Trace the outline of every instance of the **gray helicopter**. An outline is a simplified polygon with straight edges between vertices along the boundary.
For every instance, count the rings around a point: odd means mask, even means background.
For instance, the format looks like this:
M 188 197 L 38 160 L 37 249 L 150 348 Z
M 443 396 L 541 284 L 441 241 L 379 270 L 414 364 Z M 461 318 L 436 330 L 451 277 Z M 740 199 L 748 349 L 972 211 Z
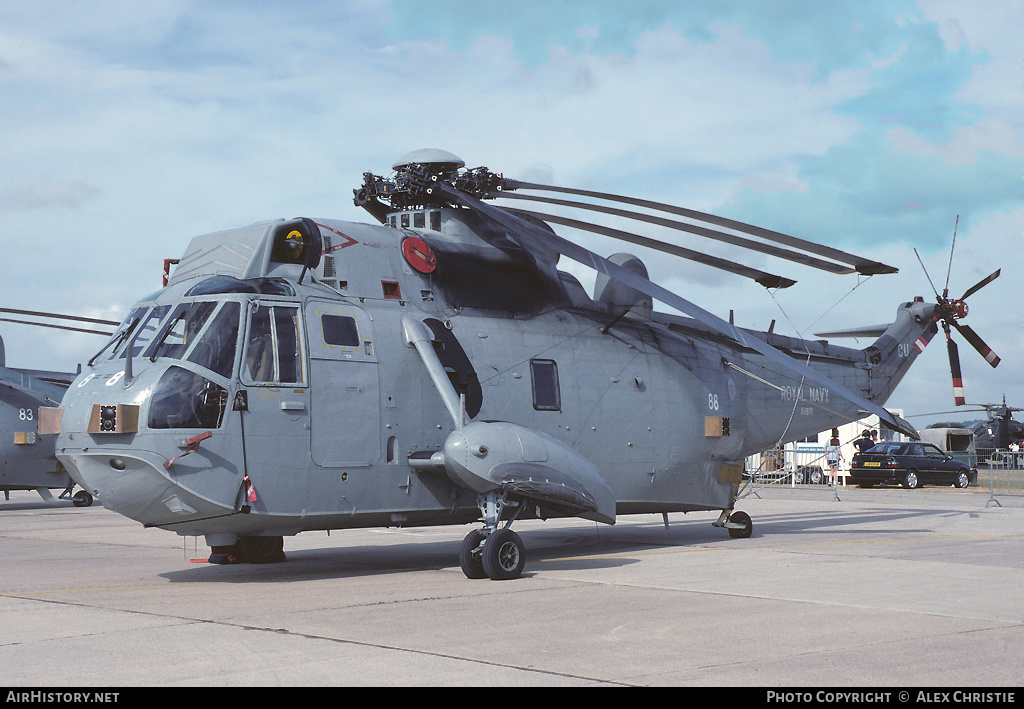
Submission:
M 61 490 L 60 498 L 70 497 L 75 505 L 82 507 L 91 505 L 93 497 L 84 490 L 73 493 L 75 482 L 56 458 L 54 450 L 56 435 L 41 435 L 38 430 L 39 409 L 57 406 L 77 372 L 61 372 L 10 368 L 6 366 L 4 344 L 0 337 L 0 487 L 6 500 L 10 500 L 10 492 L 16 490 L 34 490 L 47 502 L 54 501 L 50 490 Z M 41 317 L 111 325 L 119 323 L 99 319 L 5 308 L 0 308 L 2 313 L 32 316 L 33 320 L 15 319 L 3 317 L 0 321 L 107 335 L 111 333 L 61 324 L 38 322 L 36 318 Z
M 915 429 L 880 406 L 952 310 L 917 299 L 898 306 L 895 320 L 871 346 L 857 350 L 736 327 L 650 281 L 642 261 L 624 253 L 606 259 L 557 235 L 551 223 L 583 228 L 720 267 L 774 289 L 795 281 L 637 235 L 563 217 L 494 206 L 490 200 L 523 198 L 519 191 L 555 190 L 686 216 L 687 222 L 562 200 L 557 203 L 660 223 L 836 273 L 893 273 L 892 267 L 785 235 L 689 210 L 612 195 L 518 182 L 481 168 L 470 170 L 451 152 L 418 150 L 396 162 L 389 179 L 366 173 L 354 197 L 380 224 L 302 218 L 273 221 L 195 237 L 163 290 L 141 299 L 47 417 L 58 434 L 56 454 L 75 478 L 107 507 L 149 526 L 207 539 L 211 563 L 283 561 L 283 538 L 308 530 L 479 523 L 462 542 L 458 560 L 467 578 L 511 579 L 521 575 L 526 557 L 523 541 L 510 527 L 517 519 L 573 516 L 613 525 L 618 515 L 719 510 L 716 526 L 739 538 L 752 535 L 750 515 L 734 509 L 746 455 L 875 413 L 891 428 L 916 437 Z M 598 272 L 593 296 L 556 264 L 560 254 Z M 654 299 L 686 315 L 656 313 Z

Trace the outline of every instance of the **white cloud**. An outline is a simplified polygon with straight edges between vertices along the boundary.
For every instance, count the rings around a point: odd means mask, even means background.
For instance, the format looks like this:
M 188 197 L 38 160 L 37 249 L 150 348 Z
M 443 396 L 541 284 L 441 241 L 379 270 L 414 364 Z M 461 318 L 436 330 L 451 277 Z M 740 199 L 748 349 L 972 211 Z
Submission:
M 878 73 L 919 59 L 896 27 L 892 39 L 854 52 L 849 36 L 837 37 L 843 55 L 830 64 L 783 51 L 774 35 L 723 19 L 702 29 L 662 21 L 636 38 L 629 51 L 596 52 L 609 29 L 589 17 L 569 32 L 584 48 L 553 44 L 539 64 L 523 64 L 512 36 L 492 31 L 459 48 L 432 34 L 400 41 L 385 34 L 385 4 L 376 2 L 292 6 L 158 2 L 144 4 L 95 1 L 87 4 L 33 3 L 0 9 L 0 115 L 6 135 L 0 147 L 0 248 L 22 255 L 28 234 L 47 248 L 45 277 L 27 254 L 5 259 L 0 268 L 5 306 L 121 315 L 135 298 L 158 288 L 162 258 L 178 256 L 194 234 L 280 216 L 310 215 L 366 220 L 350 201 L 364 170 L 386 174 L 395 158 L 416 147 L 441 147 L 512 177 L 631 194 L 708 211 L 736 207 L 750 189 L 785 214 L 755 204 L 768 227 L 786 229 L 781 216 L 802 227 L 798 236 L 827 241 L 857 216 L 870 215 L 868 236 L 882 223 L 916 224 L 883 202 L 904 178 L 899 168 L 934 164 L 900 160 L 901 155 L 940 157 L 949 167 L 972 165 L 980 154 L 1024 158 L 1019 87 L 1020 48 L 1015 25 L 998 12 L 962 11 L 960 3 L 925 2 L 925 20 L 937 22 L 948 50 L 988 53 L 954 95 L 977 110 L 977 117 L 937 137 L 902 126 L 878 128 L 848 108 L 850 101 L 872 95 Z M 652 274 L 687 298 L 751 327 L 784 326 L 783 311 L 802 329 L 849 291 L 853 292 L 828 317 L 830 327 L 889 321 L 896 303 L 928 290 L 910 246 L 862 240 L 866 255 L 901 266 L 899 277 L 873 279 L 862 287 L 759 256 L 742 257 L 750 265 L 797 278 L 800 283 L 771 302 L 760 287 L 655 253 L 644 255 Z M 965 216 L 956 268 L 977 267 L 957 276 L 958 289 L 1020 246 L 1020 213 L 1002 209 Z M 93 343 L 86 335 L 34 334 L 13 325 L 2 329 L 9 364 L 61 368 L 90 357 Z M 1012 301 L 1008 266 L 1002 279 L 977 295 L 971 323 L 1008 360 L 1019 345 L 1020 319 L 999 304 Z M 957 183 L 963 173 L 912 176 L 953 214 L 976 186 Z M 996 389 L 1005 369 L 977 373 L 961 346 L 966 378 Z M 734 253 L 695 238 L 646 229 L 641 232 L 725 255 Z M 943 213 L 935 217 L 945 228 L 924 256 L 940 260 L 953 222 Z M 587 243 L 602 254 L 627 248 L 587 235 Z M 897 391 L 904 397 L 935 388 L 934 382 Z M 925 201 L 926 196 L 899 194 L 899 201 Z M 944 352 L 926 354 L 944 368 Z M 940 382 L 946 376 L 921 366 Z M 892 107 L 871 105 L 881 115 Z

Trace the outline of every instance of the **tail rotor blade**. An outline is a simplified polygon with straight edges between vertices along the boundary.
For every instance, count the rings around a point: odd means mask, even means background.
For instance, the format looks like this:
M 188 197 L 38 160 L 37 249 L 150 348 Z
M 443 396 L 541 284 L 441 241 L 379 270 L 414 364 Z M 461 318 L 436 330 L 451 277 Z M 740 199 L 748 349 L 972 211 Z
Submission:
M 926 268 L 916 248 L 915 247 L 914 252 L 922 268 L 931 287 L 937 298 L 941 298 L 940 297 L 937 290 L 934 285 Z
M 959 406 L 966 404 L 964 392 L 960 364 L 957 345 L 950 336 L 949 330 L 947 326 L 946 331 L 947 345 L 955 404 Z
M 999 277 L 1002 269 L 997 269 L 996 271 L 980 281 L 976 284 L 967 290 L 960 300 L 964 300 L 969 296 L 976 292 Z
M 952 324 L 964 337 L 985 359 L 994 369 L 999 364 L 1000 359 L 969 326 L 960 324 L 954 320 Z
M 947 269 L 947 277 L 943 293 L 943 297 L 948 296 L 948 290 L 954 251 L 959 218 L 957 214 L 954 230 L 950 253 L 949 263 Z

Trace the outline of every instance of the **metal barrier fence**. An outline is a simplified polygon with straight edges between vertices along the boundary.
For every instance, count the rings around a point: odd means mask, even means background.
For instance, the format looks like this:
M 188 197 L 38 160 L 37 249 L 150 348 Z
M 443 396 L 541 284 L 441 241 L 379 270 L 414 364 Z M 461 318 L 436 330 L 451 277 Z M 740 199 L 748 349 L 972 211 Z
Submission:
M 828 467 L 825 457 L 825 447 L 805 444 L 789 444 L 784 447 L 749 456 L 745 460 L 745 471 L 751 482 L 764 485 L 788 484 L 792 486 L 799 484 L 828 484 Z M 839 466 L 840 484 L 845 484 L 849 470 Z
M 997 496 L 1013 495 L 1015 496 L 1024 495 L 1024 452 L 1020 451 L 1000 450 L 995 450 L 985 459 L 978 461 L 988 468 L 988 482 L 990 490 L 990 496 L 987 506 L 993 503 L 1000 506 Z M 979 485 L 984 484 L 984 471 L 979 466 Z

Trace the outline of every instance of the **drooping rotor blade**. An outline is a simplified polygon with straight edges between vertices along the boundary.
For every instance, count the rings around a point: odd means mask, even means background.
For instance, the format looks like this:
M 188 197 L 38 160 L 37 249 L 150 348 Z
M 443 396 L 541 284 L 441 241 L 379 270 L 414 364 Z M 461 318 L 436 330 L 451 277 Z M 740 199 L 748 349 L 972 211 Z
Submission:
M 559 192 L 620 202 L 674 214 L 756 236 L 851 265 L 858 272 L 865 275 L 896 273 L 899 269 L 829 247 L 771 230 L 722 217 L 671 205 L 613 194 L 523 182 L 505 178 L 503 186 L 507 189 L 527 189 Z M 489 197 L 509 196 L 503 192 L 489 194 Z
M 917 439 L 919 435 L 910 424 L 817 371 L 801 363 L 764 342 L 666 289 L 578 245 L 442 183 L 438 182 L 434 188 L 452 201 L 471 209 L 503 226 L 518 238 L 527 250 L 533 251 L 544 246 L 648 295 L 686 314 L 707 326 L 758 352 L 767 358 L 805 378 L 827 388 L 837 395 L 870 413 L 874 413 L 891 428 Z
M 994 368 L 999 364 L 1000 359 L 970 327 L 951 320 L 952 324 L 979 353 Z
M 996 271 L 980 281 L 966 291 L 960 300 L 964 300 L 969 296 L 976 292 L 999 277 L 1001 269 L 997 269 Z
M 540 213 L 527 210 L 507 209 L 511 213 L 518 215 L 527 215 L 548 222 L 588 231 L 674 255 L 749 278 L 767 288 L 785 288 L 795 284 L 795 280 L 747 267 L 703 253 L 628 232 L 554 215 Z
M 966 404 L 964 393 L 960 363 L 957 346 L 951 337 L 948 326 L 944 330 L 946 330 L 947 348 L 951 373 L 955 404 L 958 406 Z
M 552 198 L 498 192 L 487 196 L 509 199 L 528 200 L 600 212 L 629 219 L 637 220 L 702 236 L 759 252 L 836 274 L 847 274 L 855 270 L 841 264 L 826 261 L 804 254 L 755 241 L 709 228 L 668 219 L 605 206 Z

